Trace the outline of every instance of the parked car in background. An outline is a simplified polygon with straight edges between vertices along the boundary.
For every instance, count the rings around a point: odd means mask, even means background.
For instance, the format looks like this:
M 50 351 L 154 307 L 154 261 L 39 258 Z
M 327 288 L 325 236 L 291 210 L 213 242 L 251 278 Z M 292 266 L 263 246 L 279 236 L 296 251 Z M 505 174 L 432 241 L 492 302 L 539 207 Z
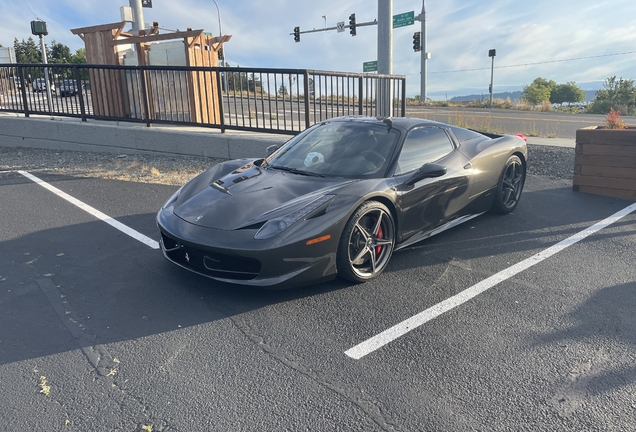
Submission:
M 32 86 L 33 90 L 33 92 L 39 92 L 46 91 L 47 85 L 45 78 L 36 78 L 33 82 Z M 51 82 L 51 91 L 55 93 L 55 84 Z
M 15 85 L 15 89 L 17 90 L 21 90 L 22 88 L 22 82 L 20 78 L 18 77 L 14 77 Z
M 74 80 L 68 79 L 64 79 L 66 80 L 63 80 L 59 87 L 59 92 L 60 96 L 72 96 L 76 95 L 78 90 L 77 86 L 77 82 Z

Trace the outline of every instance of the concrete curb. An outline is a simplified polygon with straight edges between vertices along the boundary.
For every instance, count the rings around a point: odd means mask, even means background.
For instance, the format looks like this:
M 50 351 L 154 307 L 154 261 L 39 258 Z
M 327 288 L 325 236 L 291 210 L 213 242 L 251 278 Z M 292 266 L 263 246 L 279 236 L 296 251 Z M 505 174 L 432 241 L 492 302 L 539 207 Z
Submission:
M 120 154 L 142 153 L 197 156 L 226 159 L 257 157 L 265 156 L 266 148 L 273 144 L 280 145 L 287 141 L 291 136 L 251 132 L 229 131 L 223 135 L 219 130 L 198 127 L 156 126 L 149 128 L 137 123 L 92 121 L 84 122 L 74 118 L 25 117 L 16 117 L 12 115 L 0 115 L 0 147 L 25 147 L 58 150 L 90 151 Z M 532 144 L 575 148 L 575 139 L 528 137 L 528 143 Z
M 0 116 L 0 147 L 26 147 L 59 150 L 92 151 L 120 154 L 145 153 L 201 156 L 206 157 L 229 159 L 265 156 L 265 149 L 270 145 L 284 143 L 291 136 L 248 133 L 230 133 L 222 134 L 218 131 L 199 128 L 195 131 L 176 128 L 153 127 L 149 128 L 135 124 L 118 125 L 101 122 L 83 122 L 72 119 L 29 118 L 6 116 Z

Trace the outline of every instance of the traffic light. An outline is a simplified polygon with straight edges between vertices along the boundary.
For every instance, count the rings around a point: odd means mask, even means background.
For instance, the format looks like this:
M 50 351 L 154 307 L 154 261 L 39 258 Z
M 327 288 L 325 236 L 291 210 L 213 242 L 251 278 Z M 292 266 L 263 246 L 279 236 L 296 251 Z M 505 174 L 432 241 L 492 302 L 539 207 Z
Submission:
M 218 52 L 217 55 L 218 55 L 218 59 L 220 60 L 224 60 L 224 56 L 223 47 L 221 47 Z
M 296 43 L 300 42 L 300 27 L 298 26 L 296 27 L 294 27 L 294 40 Z
M 416 53 L 417 52 L 421 51 L 421 32 L 415 32 L 413 36 L 413 49 Z
M 356 36 L 356 20 L 355 13 L 354 13 L 350 15 L 349 20 L 350 33 L 352 36 Z

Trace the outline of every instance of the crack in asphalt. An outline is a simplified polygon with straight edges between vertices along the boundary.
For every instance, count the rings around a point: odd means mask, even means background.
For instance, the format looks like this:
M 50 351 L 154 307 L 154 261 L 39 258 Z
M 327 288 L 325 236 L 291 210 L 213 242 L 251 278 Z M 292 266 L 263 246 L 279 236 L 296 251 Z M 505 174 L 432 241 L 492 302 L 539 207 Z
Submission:
M 115 378 L 120 364 L 109 352 L 104 345 L 96 343 L 97 337 L 91 333 L 74 312 L 70 311 L 66 301 L 51 279 L 45 278 L 40 278 L 35 281 L 66 328 L 73 337 L 91 365 L 101 378 L 112 378 L 111 389 L 115 389 L 123 398 L 134 402 L 137 406 L 136 411 L 142 413 L 146 422 L 137 424 L 137 431 L 143 431 L 142 427 L 151 422 L 155 431 L 164 432 L 175 430 L 165 421 L 154 419 L 149 407 L 143 404 L 142 400 L 123 389 Z M 126 403 L 123 399 L 116 402 L 123 412 L 123 407 Z
M 330 390 L 344 398 L 364 412 L 368 416 L 381 428 L 386 431 L 398 431 L 402 430 L 398 425 L 388 419 L 388 413 L 380 406 L 380 402 L 376 400 L 359 390 L 355 390 L 347 388 L 335 382 L 321 372 L 303 365 L 298 361 L 290 358 L 279 352 L 267 342 L 264 336 L 260 335 L 244 320 L 239 319 L 235 316 L 229 318 L 237 328 L 243 334 L 269 356 L 297 372 L 309 378 L 318 384 Z

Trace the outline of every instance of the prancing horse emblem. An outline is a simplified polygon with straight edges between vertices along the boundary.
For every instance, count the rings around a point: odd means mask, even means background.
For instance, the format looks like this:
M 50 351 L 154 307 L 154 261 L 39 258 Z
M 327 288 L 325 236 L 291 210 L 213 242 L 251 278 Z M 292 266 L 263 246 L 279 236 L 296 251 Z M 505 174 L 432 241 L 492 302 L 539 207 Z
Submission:
M 190 258 L 187 252 L 185 255 L 185 259 L 188 264 L 190 262 Z

